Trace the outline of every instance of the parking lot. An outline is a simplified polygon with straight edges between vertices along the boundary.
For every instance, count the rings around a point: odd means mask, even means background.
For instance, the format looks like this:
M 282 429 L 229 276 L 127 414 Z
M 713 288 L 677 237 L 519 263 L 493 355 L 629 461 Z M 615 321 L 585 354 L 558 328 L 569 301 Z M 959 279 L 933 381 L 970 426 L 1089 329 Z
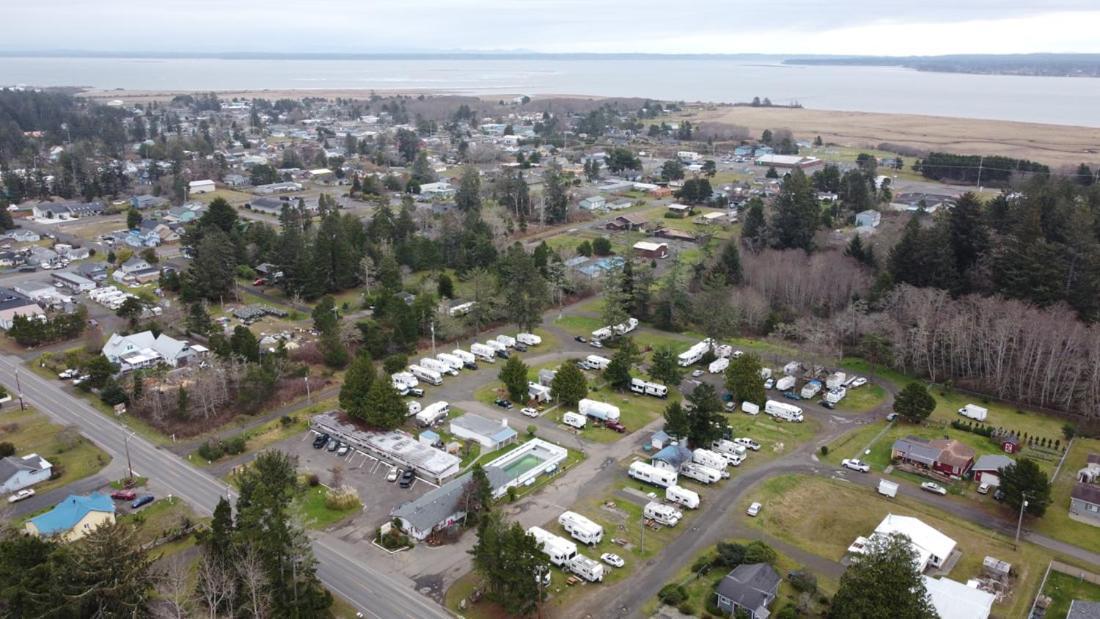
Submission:
M 314 449 L 311 444 L 317 435 L 311 430 L 281 446 L 288 454 L 298 457 L 299 472 L 317 474 L 322 484 L 331 485 L 334 468 L 343 467 L 343 483 L 356 489 L 363 504 L 363 512 L 354 519 L 354 525 L 372 531 L 390 518 L 390 512 L 403 503 L 414 499 L 436 486 L 416 477 L 411 487 L 404 489 L 396 482 L 386 481 L 391 466 L 354 449 L 341 458 L 326 448 Z

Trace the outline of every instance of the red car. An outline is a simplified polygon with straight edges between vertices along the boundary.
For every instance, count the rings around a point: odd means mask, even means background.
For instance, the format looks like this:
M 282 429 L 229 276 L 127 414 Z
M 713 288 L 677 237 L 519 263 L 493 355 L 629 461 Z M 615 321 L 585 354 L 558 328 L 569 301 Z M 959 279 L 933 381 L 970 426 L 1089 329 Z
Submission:
M 618 421 L 614 420 L 610 420 L 605 423 L 605 427 L 619 433 L 626 433 L 626 428 Z
M 254 286 L 264 286 L 267 284 L 267 280 L 264 278 L 257 278 L 253 283 Z
M 136 492 L 132 490 L 118 490 L 110 494 L 110 497 L 115 500 L 126 501 L 133 501 L 136 497 Z

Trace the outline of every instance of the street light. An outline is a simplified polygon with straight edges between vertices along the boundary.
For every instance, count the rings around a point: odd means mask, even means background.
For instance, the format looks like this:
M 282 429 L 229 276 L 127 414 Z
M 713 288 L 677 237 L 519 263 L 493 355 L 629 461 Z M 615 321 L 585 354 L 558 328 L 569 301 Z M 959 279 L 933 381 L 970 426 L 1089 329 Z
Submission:
M 1015 537 L 1015 544 L 1018 548 L 1019 541 L 1022 525 L 1022 520 L 1025 509 L 1029 506 L 1026 493 L 1022 493 L 1021 497 L 1022 497 L 1017 527 Z

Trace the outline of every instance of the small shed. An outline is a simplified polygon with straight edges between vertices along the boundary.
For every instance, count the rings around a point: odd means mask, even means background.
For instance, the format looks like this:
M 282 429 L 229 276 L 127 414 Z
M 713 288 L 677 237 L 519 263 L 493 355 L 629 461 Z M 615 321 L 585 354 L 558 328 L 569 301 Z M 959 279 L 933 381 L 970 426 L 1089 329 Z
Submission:
M 1008 434 L 1000 438 L 1000 445 L 1003 452 L 1010 454 L 1014 454 L 1019 452 L 1021 447 L 1019 438 L 1013 434 Z

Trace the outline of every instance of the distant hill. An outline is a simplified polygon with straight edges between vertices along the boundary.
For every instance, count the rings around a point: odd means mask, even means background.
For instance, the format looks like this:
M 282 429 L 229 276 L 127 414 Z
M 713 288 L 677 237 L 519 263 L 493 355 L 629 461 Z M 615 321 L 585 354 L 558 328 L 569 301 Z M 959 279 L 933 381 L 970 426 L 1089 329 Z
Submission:
M 865 56 L 841 56 L 790 58 L 785 60 L 784 64 L 805 65 L 895 66 L 900 66 L 923 71 L 982 74 L 1043 76 L 1100 77 L 1100 54 L 1034 54 L 988 55 L 977 54 L 971 55 L 916 56 L 900 57 Z

